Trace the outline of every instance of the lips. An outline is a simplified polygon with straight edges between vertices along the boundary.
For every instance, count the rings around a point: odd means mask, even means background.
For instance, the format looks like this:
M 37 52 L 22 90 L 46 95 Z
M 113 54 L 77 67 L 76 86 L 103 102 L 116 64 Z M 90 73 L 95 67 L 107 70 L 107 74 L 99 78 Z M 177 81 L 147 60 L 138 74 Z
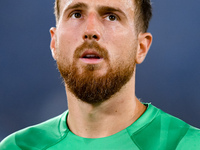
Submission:
M 97 52 L 90 50 L 85 51 L 83 54 L 82 54 L 80 58 L 87 59 L 102 59 L 103 57 L 99 54 Z
M 84 52 L 83 53 L 80 58 L 81 61 L 86 64 L 94 64 L 92 65 L 97 64 L 98 64 L 102 62 L 104 60 L 102 56 L 97 52 L 93 50 L 87 50 Z

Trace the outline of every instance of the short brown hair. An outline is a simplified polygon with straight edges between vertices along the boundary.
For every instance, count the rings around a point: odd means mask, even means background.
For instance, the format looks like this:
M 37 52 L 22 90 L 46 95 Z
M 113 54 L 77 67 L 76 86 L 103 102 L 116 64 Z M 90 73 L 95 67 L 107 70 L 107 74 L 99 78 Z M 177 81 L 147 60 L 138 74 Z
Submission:
M 56 20 L 56 25 L 58 23 L 60 16 L 60 0 L 55 0 L 54 8 L 54 12 Z
M 136 20 L 135 18 L 136 22 L 136 29 L 138 33 L 142 32 L 146 32 L 148 28 L 150 20 L 152 16 L 152 11 L 151 0 L 135 0 L 136 8 L 135 14 Z M 55 14 L 57 24 L 58 23 L 60 16 L 60 1 L 62 0 L 55 0 L 54 12 Z

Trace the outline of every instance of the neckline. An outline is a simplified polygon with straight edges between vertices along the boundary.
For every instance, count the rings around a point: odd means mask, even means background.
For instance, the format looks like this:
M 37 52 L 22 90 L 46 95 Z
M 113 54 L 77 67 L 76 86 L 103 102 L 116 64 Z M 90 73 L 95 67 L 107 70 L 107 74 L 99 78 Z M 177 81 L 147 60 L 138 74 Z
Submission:
M 136 132 L 140 129 L 144 127 L 146 125 L 150 123 L 156 116 L 159 110 L 159 109 L 154 106 L 150 103 L 143 103 L 147 108 L 145 112 L 134 122 L 131 125 L 124 129 L 114 134 L 107 137 L 99 138 L 95 138 L 97 139 L 101 139 L 113 137 L 123 133 L 126 131 L 130 134 L 128 135 L 130 135 Z M 87 140 L 85 139 L 90 139 L 92 138 L 87 138 L 81 137 L 76 135 L 70 131 L 67 125 L 67 117 L 69 112 L 68 110 L 62 114 L 59 124 L 59 130 L 61 135 L 63 136 L 69 133 L 73 136 L 77 138 L 81 138 Z

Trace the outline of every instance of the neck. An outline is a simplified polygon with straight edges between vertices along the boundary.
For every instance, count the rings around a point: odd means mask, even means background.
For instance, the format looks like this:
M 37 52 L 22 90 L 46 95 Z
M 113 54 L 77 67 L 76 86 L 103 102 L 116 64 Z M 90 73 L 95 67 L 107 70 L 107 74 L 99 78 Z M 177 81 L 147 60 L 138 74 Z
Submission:
M 98 105 L 89 104 L 77 99 L 66 87 L 66 89 L 68 100 L 68 104 L 69 114 L 67 120 L 68 125 L 71 131 L 75 134 L 82 137 L 89 138 L 99 138 L 109 136 L 114 134 L 128 127 L 140 117 L 144 112 L 147 108 L 135 97 L 134 90 L 133 92 L 134 86 L 130 83 L 134 83 L 130 81 L 127 85 L 126 85 L 116 94 L 108 100 Z

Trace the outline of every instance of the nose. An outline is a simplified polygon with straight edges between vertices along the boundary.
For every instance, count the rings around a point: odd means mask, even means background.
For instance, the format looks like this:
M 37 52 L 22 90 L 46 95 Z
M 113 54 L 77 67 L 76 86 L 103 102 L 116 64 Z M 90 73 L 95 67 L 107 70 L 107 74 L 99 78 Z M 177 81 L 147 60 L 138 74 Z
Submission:
M 83 36 L 83 40 L 92 40 L 99 41 L 100 39 L 100 23 L 97 16 L 93 13 L 89 14 L 87 18 L 84 32 Z

